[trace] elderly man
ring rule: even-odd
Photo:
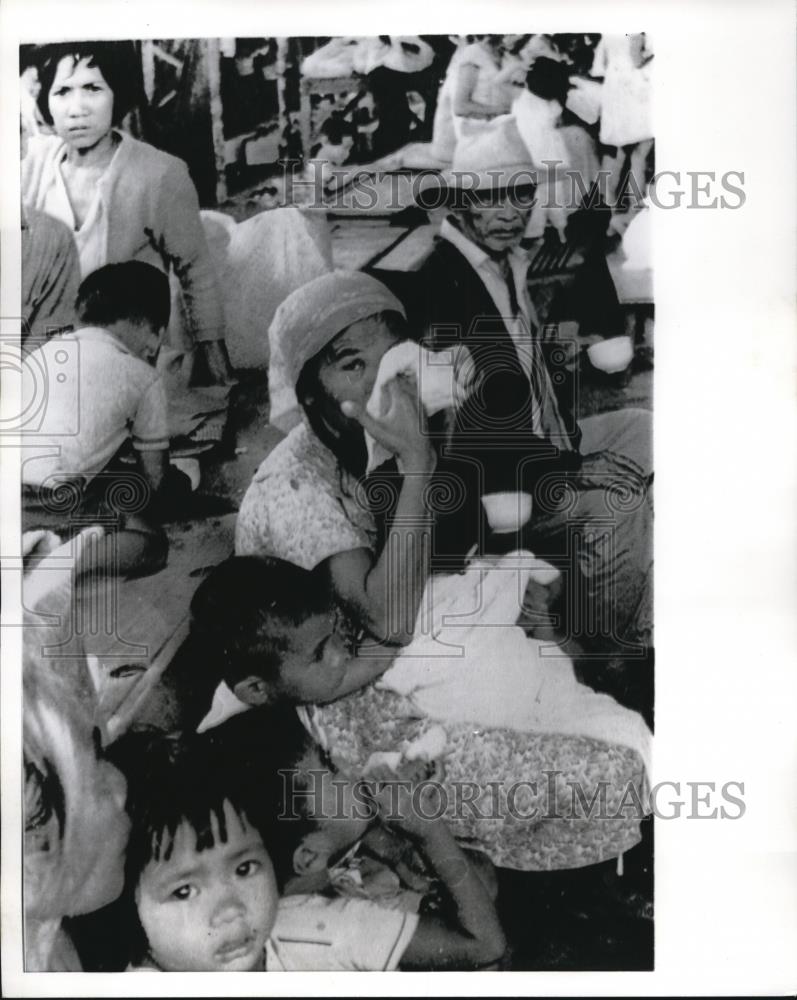
[[[406,297],[411,324],[437,349],[465,343],[472,357],[475,387],[441,438],[442,467],[459,479],[463,495],[448,519],[438,516],[438,551],[466,550],[484,528],[478,500],[487,493],[519,491],[532,494],[532,514],[521,540],[538,555],[567,562],[568,629],[603,646],[628,651],[628,642],[649,642],[651,593],[650,413],[629,409],[578,420],[572,360],[574,343],[545,342],[527,291],[528,256],[520,247],[534,202],[537,172],[511,118],[503,118],[468,142],[459,143],[446,188],[448,214],[435,247]]]

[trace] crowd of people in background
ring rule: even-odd
[[[608,225],[629,211],[621,192],[643,193],[653,151],[650,107],[652,48],[647,35],[529,35],[333,39],[306,58],[300,72],[314,78],[359,75],[364,92],[325,121],[311,159],[333,186],[351,169],[430,171],[446,211],[432,253],[412,274],[342,270],[322,255],[281,276],[272,312],[253,318],[249,335],[263,346],[272,425],[285,434],[252,477],[237,516],[234,553],[194,587],[189,648],[211,696],[199,721],[170,732],[131,731],[110,742],[86,660],[47,659],[40,627],[26,627],[24,666],[25,920],[28,971],[77,971],[85,962],[63,922],[116,902],[120,928],[110,969],[181,971],[472,969],[505,967],[506,939],[496,909],[496,868],[552,872],[611,864],[639,843],[649,787],[650,713],[584,684],[573,664],[580,654],[619,656],[652,653],[652,477],[650,413],[629,408],[583,418],[568,391],[577,358],[544,331],[528,289],[529,240],[564,240],[596,210],[583,202],[603,171],[598,228],[586,250],[576,318],[599,339],[620,339],[601,317]],[[51,373],[71,357],[67,378],[50,378],[45,421],[22,452],[22,528],[28,593],[38,594],[37,564],[43,553],[70,552],[77,580],[84,546],[100,546],[92,569],[125,578],[157,573],[169,564],[168,521],[197,489],[201,454],[221,441],[236,376],[226,344],[224,287],[187,165],[122,128],[132,102],[131,46],[113,41],[43,46],[22,107],[22,348],[30,365]],[[250,262],[254,281],[267,288],[279,267],[262,247]],[[132,484],[140,502],[118,509],[113,496]],[[578,203],[566,199],[568,171],[582,178]],[[363,144],[364,101],[377,125]],[[603,813],[573,808],[600,796]],[[436,81],[433,102],[414,95]]]

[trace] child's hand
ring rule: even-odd
[[[411,836],[421,839],[428,837],[439,824],[441,804],[439,788],[444,775],[441,762],[425,762],[418,760],[403,763],[397,772],[384,767],[372,770],[370,777],[374,792],[373,797],[378,808],[381,821],[388,826],[396,827]]]

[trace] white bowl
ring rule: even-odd
[[[514,532],[518,530],[530,520],[532,509],[532,498],[530,494],[523,492],[497,492],[483,495],[481,501],[486,513],[491,530],[497,534]]]
[[[600,341],[590,346],[587,351],[590,361],[594,367],[607,373],[615,373],[625,370],[633,359],[634,351],[632,339],[627,336],[620,336]]]

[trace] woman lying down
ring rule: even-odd
[[[308,283],[283,302],[270,329],[272,422],[285,428],[301,408],[301,420],[265,460],[244,498],[237,527],[236,550],[241,555],[273,557],[312,571],[328,596],[328,608],[302,611],[301,599],[276,618],[293,622],[293,633],[270,641],[269,608],[288,596],[285,586],[254,583],[230,564],[203,584],[198,621],[205,653],[216,649],[219,677],[225,672],[232,692],[220,693],[206,726],[229,713],[230,693],[234,709],[278,700],[316,706],[305,718],[339,763],[350,768],[364,767],[373,753],[396,752],[441,722],[448,785],[476,784],[479,800],[512,793],[530,809],[551,791],[529,787],[531,777],[553,770],[563,778],[554,795],[569,796],[568,780],[584,789],[609,786],[616,806],[630,783],[636,790],[637,816],[614,815],[615,823],[557,824],[546,838],[497,814],[452,816],[459,835],[476,838],[496,864],[520,868],[573,867],[607,859],[638,842],[650,734],[640,716],[577,683],[569,657],[528,637],[516,624],[528,575],[541,569],[527,553],[494,563],[473,561],[463,575],[430,576],[428,490],[437,461],[425,428],[426,409],[439,403],[440,383],[427,377],[433,367],[417,346],[401,346],[398,366],[390,350],[406,339],[402,305],[379,281],[359,273],[334,272]],[[400,473],[392,522],[382,545],[364,484],[369,458],[378,461],[380,451],[395,456]],[[350,633],[371,636],[370,645],[327,676],[320,670],[333,633],[328,620],[333,608],[341,611]],[[328,623],[305,661],[287,652],[302,642],[307,621],[320,616]],[[278,684],[286,669],[299,671],[302,664],[320,685]],[[447,380],[451,400],[461,391],[449,369]],[[308,598],[313,589],[309,577],[303,592]]]

